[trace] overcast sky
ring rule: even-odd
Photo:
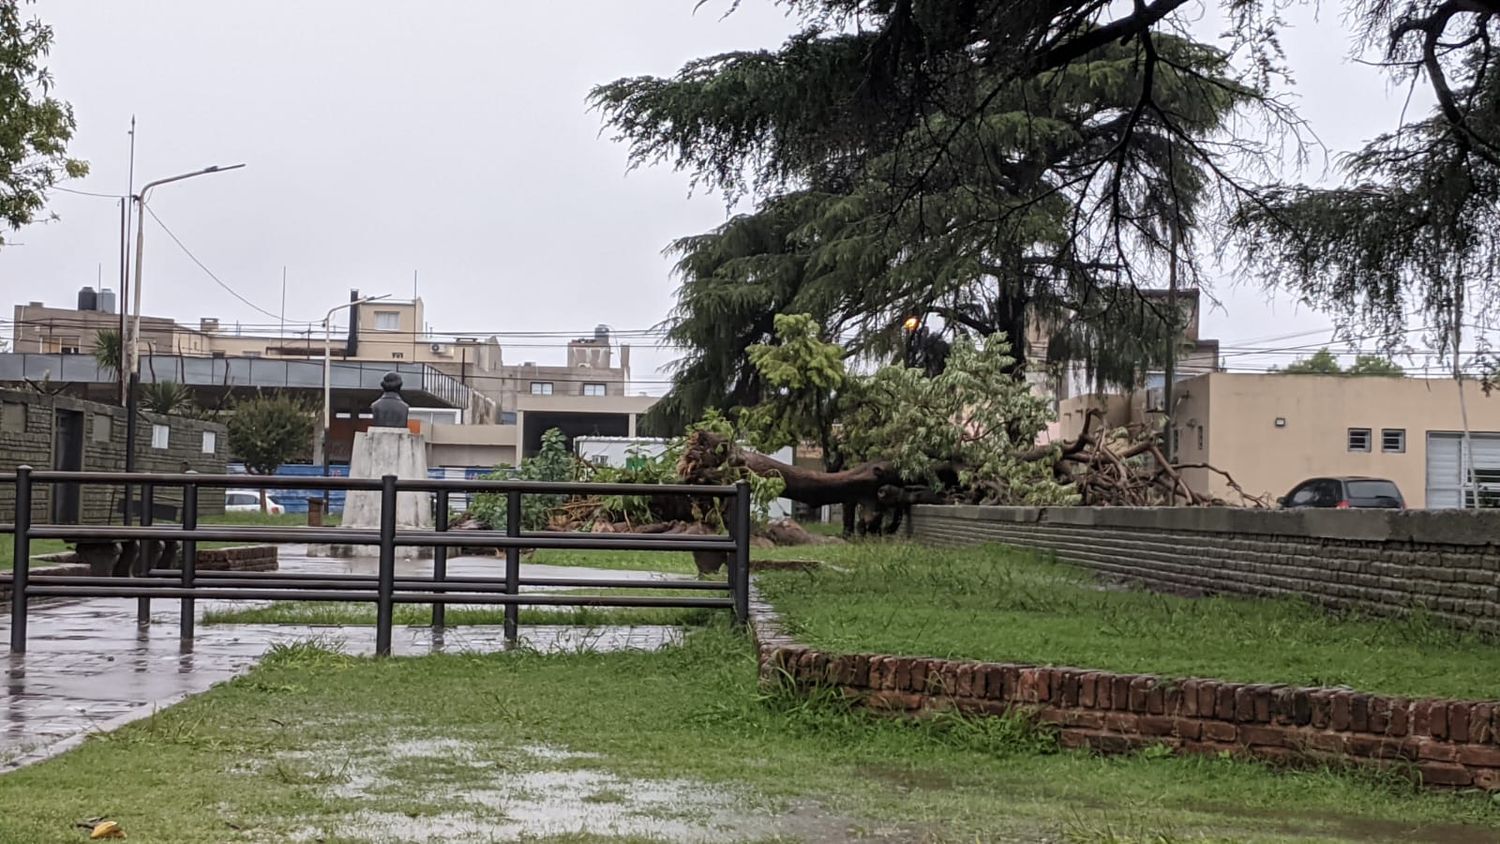
[[[695,0],[575,0],[569,3],[424,1],[213,2],[181,0],[42,0],[27,7],[56,29],[51,66],[59,95],[73,104],[79,124],[72,153],[89,161],[93,172],[69,188],[115,194],[126,192],[129,119],[138,117],[136,184],[214,164],[246,163],[246,169],[162,187],[150,206],[201,262],[253,304],[280,314],[283,266],[287,275],[285,314],[290,322],[318,320],[353,289],[410,298],[414,271],[430,324],[438,333],[502,334],[507,361],[561,362],[563,338],[505,338],[506,332],[588,332],[599,322],[626,331],[650,328],[667,315],[676,285],[661,249],[674,237],[707,229],[726,218],[723,201],[712,195],[689,196],[686,176],[661,168],[626,173],[625,149],[600,134],[600,120],[584,103],[590,85],[628,75],[672,73],[691,58],[728,50],[775,46],[794,26],[769,0],[744,0],[735,14],[720,17],[729,0],[711,0],[694,14]],[[1406,92],[1391,90],[1379,70],[1351,63],[1336,7],[1316,20],[1310,5],[1289,10],[1285,37],[1300,110],[1330,150],[1344,150],[1394,125]],[[61,219],[22,230],[0,254],[0,302],[71,305],[81,285],[118,286],[119,212],[111,200],[57,192],[49,204]],[[1203,333],[1233,348],[1326,343],[1330,319],[1225,275],[1214,286],[1223,308],[1205,315]],[[189,322],[208,315],[248,325],[276,322],[223,291],[148,219],[144,311]],[[674,355],[633,338],[636,389],[659,393],[666,375],[652,371]],[[1231,358],[1234,368],[1288,358],[1244,355]],[[1201,8],[1205,37],[1218,28]],[[1310,176],[1320,177],[1325,160],[1316,157]],[[1324,333],[1261,342],[1315,329]]]

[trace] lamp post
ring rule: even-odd
[[[225,166],[212,166],[199,170],[149,182],[133,198],[137,205],[137,222],[135,268],[133,296],[133,315],[129,327],[129,339],[125,349],[127,357],[122,363],[128,373],[125,401],[127,413],[125,471],[134,472],[136,467],[135,454],[138,406],[139,352],[143,271],[143,249],[145,206],[147,194],[154,187],[203,175],[242,168],[244,163]],[[123,519],[125,524],[130,524],[131,489],[127,486],[124,490],[125,508]]]
[[[324,476],[329,475],[329,450],[332,415],[331,406],[331,327],[333,315],[340,310],[353,308],[363,304],[388,298],[390,294],[383,294],[378,296],[362,297],[329,309],[323,321],[325,340],[323,372],[323,398],[322,467]]]

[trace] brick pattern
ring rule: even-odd
[[[1406,537],[1364,540],[1285,532],[1285,522],[1266,512],[1264,533],[1246,527],[1248,512],[1238,519],[1234,531],[1192,530],[1161,526],[1159,515],[1148,510],[1139,511],[1140,528],[1117,523],[1130,521],[1132,513],[1121,511],[1106,525],[1049,520],[1046,510],[1029,519],[974,518],[973,509],[928,506],[913,508],[912,535],[933,545],[958,546],[991,542],[1053,552],[1059,559],[1162,591],[1307,598],[1330,607],[1393,616],[1421,606],[1436,617],[1460,627],[1500,636],[1500,547],[1493,543],[1416,541]],[[1500,522],[1492,535],[1500,539]]]
[[[1115,754],[1158,743],[1184,753],[1234,752],[1281,764],[1329,762],[1387,767],[1400,764],[1428,786],[1473,787],[1500,792],[1500,701],[1413,700],[1364,694],[1347,689],[1235,683],[1203,679],[1174,679],[1074,668],[905,657],[876,654],[831,654],[801,645],[787,635],[775,610],[752,594],[751,613],[763,684],[785,683],[796,689],[834,688],[872,708],[900,715],[947,707],[978,716],[1024,711],[1056,730],[1063,746]]]
[[[36,469],[52,469],[57,410],[83,413],[84,468],[91,471],[123,471],[125,463],[126,415],[122,408],[60,395],[55,396],[17,391],[0,391],[0,402],[24,409],[24,430],[0,429],[0,472],[13,472],[18,466],[29,465]],[[227,433],[222,423],[142,413],[138,423],[137,464],[141,472],[177,473],[189,469],[201,473],[222,474],[227,470]],[[83,485],[80,489],[80,521],[85,524],[121,523],[122,490],[119,486]],[[51,522],[51,485],[38,485],[33,488],[32,515],[33,522]],[[223,490],[203,488],[198,495],[201,515],[223,514]],[[0,520],[11,522],[14,511],[14,486],[0,484]],[[152,425],[166,424],[171,429],[166,450],[151,447]],[[163,489],[155,493],[158,501],[181,507],[181,490]],[[216,438],[215,454],[203,454],[203,433],[212,432]],[[96,432],[107,428],[108,438],[96,439]]]

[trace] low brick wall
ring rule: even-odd
[[[1036,508],[922,505],[914,507],[909,526],[914,537],[930,544],[951,546],[998,543],[1053,552],[1059,559],[1164,591],[1302,597],[1333,607],[1386,615],[1403,613],[1419,606],[1456,626],[1500,635],[1500,511],[1350,511],[1322,510],[1262,511],[1228,508]]]
[[[1203,679],[1174,679],[1073,668],[862,654],[830,654],[799,644],[786,634],[774,609],[752,595],[752,621],[763,684],[786,683],[797,689],[834,688],[874,709],[901,714],[948,708],[979,716],[1025,711],[1057,730],[1063,746],[1112,753],[1161,744],[1185,753],[1234,752],[1277,763],[1335,762],[1386,767],[1405,764],[1426,785],[1500,790],[1500,702],[1417,700],[1364,694],[1346,689],[1235,683]]]
[[[278,550],[276,545],[255,545],[224,548],[203,549],[198,552],[197,569],[205,571],[275,571],[279,569]],[[29,572],[33,575],[76,576],[89,576],[91,572],[88,565],[77,563],[77,557],[72,551],[38,557],[37,561],[45,561],[47,565],[33,565]],[[4,581],[0,586],[0,614],[9,613],[12,591],[10,583]]]

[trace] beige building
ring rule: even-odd
[[[414,364],[457,382],[472,399],[450,407],[413,408],[412,414],[431,434],[433,465],[494,465],[536,452],[545,428],[558,427],[568,435],[634,436],[638,419],[657,399],[628,393],[630,378],[630,346],[613,342],[608,326],[598,325],[590,336],[569,340],[561,365],[528,360],[508,364],[498,338],[436,336],[429,333],[422,299],[367,301],[348,310],[348,329],[335,331],[329,351],[332,361],[376,365]],[[325,353],[323,328],[318,324],[284,332],[246,331],[208,316],[192,327],[161,317],[141,317],[142,355],[172,355],[190,358],[321,361]],[[92,355],[98,330],[119,328],[111,293],[104,301],[89,288],[79,292],[78,308],[49,307],[38,302],[15,307],[14,352],[53,355]],[[358,418],[368,398],[345,393],[335,382],[334,454],[361,424]]]
[[[1481,503],[1492,506],[1500,499],[1500,395],[1486,396],[1476,381],[1463,381],[1472,450],[1466,454],[1462,446],[1463,419],[1457,382],[1440,379],[1271,374],[1211,373],[1178,383],[1172,431],[1181,463],[1207,463],[1230,474],[1248,493],[1277,498],[1307,477],[1362,475],[1391,479],[1399,486],[1410,508],[1451,508],[1473,503],[1467,479],[1471,466],[1478,481]],[[1159,415],[1147,412],[1147,395],[1077,396],[1060,403],[1059,432],[1064,439],[1076,436],[1089,406],[1102,408],[1111,427],[1150,422]],[[1226,479],[1205,469],[1186,469],[1185,476],[1194,489],[1230,499]]]

